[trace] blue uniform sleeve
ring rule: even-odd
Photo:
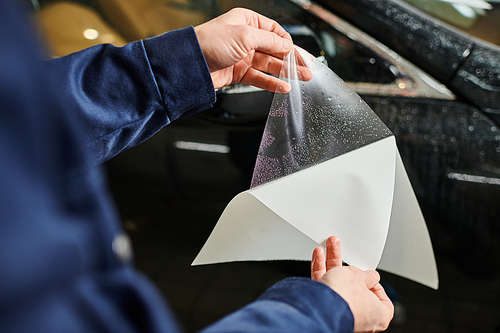
[[[158,128],[179,117],[202,109],[211,103],[214,94],[208,71],[191,28],[128,45],[123,49],[106,46],[99,46],[51,63],[52,70],[59,68],[57,85],[47,77],[46,68],[21,16],[16,7],[20,1],[0,1],[0,168],[0,209],[2,213],[0,239],[0,332],[143,332],[174,333],[180,331],[172,313],[152,284],[134,269],[130,254],[116,246],[117,240],[123,240],[123,232],[107,192],[103,174],[92,165],[145,138]],[[305,279],[290,279],[277,284],[255,302],[209,328],[206,332],[299,332],[342,332],[343,327],[352,327],[352,320],[347,305],[332,291],[322,284]],[[186,53],[163,57],[161,52],[173,49]],[[94,159],[90,161],[82,139],[91,149]],[[176,71],[175,66],[191,66],[188,70]],[[171,61],[173,66],[162,66],[162,61]],[[61,96],[71,103],[66,105]]]
[[[279,282],[264,293],[259,299],[236,312],[226,317],[202,331],[202,333],[242,332],[251,333],[259,332],[314,333],[324,332],[335,333],[353,332],[354,326],[354,320],[348,304],[337,294],[326,285],[307,278],[289,278]]]
[[[102,163],[124,150],[140,143],[147,139],[174,120],[209,108],[215,101],[215,93],[208,68],[193,28],[189,27],[171,32],[152,38],[131,43],[120,48],[107,44],[95,46],[67,56],[48,61],[49,70],[61,88],[60,92],[76,116],[95,164]]]

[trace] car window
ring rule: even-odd
[[[469,34],[496,45],[500,45],[500,1],[468,0],[469,1],[457,0],[404,0],[404,1],[421,10]]]
[[[396,77],[395,73],[391,71],[391,63],[382,58],[373,51],[364,45],[349,38],[343,34],[331,28],[326,28],[318,32],[321,40],[325,56],[327,63],[331,69],[345,81],[384,84],[390,83],[395,81]]]

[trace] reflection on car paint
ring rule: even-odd
[[[379,95],[379,94],[410,97],[422,97],[448,99],[454,99],[455,95],[443,85],[391,50],[381,43],[335,15],[315,4],[311,3],[308,5],[303,5],[304,9],[324,20],[337,30],[343,33],[354,41],[361,43],[392,63],[389,67],[396,77],[396,81],[391,84],[380,84],[348,82],[352,89],[361,94],[368,94]]]

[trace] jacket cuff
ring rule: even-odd
[[[319,324],[324,325],[324,332],[353,332],[354,328],[354,320],[353,315],[346,301],[325,284],[307,278],[297,277],[291,277],[283,280],[277,283],[260,296],[258,300],[271,300],[283,302],[289,304],[315,321]]]
[[[170,121],[210,108],[216,100],[216,96],[208,67],[198,41],[193,26],[173,31],[143,41],[147,56],[160,94]]]

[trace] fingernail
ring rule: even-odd
[[[287,39],[285,39],[285,51],[289,51],[291,50],[293,46],[293,42]]]

